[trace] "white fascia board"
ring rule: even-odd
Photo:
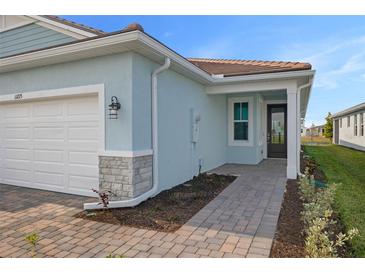
[[[30,15],[26,17],[29,17],[39,21],[43,22],[52,26],[72,32],[76,33],[85,37],[91,37],[98,36],[94,33],[85,31],[78,28],[73,27],[65,24],[60,23],[50,19],[48,19],[44,17],[36,15]]]
[[[276,90],[282,90],[286,89],[290,86],[296,86],[296,80],[277,80],[273,81],[254,81],[235,83],[233,84],[227,83],[224,85],[220,85],[210,86],[206,87],[206,94],[230,94],[234,93],[255,92],[266,91],[271,90],[275,91]]]
[[[315,72],[315,70],[299,70],[301,71],[297,71],[279,72],[273,73],[253,74],[249,75],[235,76],[220,78],[216,78],[212,77],[213,79],[213,83],[216,84],[230,83],[239,82],[256,81],[265,80],[286,79],[299,78],[303,77],[314,76]]]
[[[57,27],[41,21],[38,21],[34,23],[42,27],[53,30],[55,31],[66,35],[80,40],[86,38],[87,38],[87,36],[79,34],[75,32],[65,29]]]

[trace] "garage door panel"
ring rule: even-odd
[[[29,127],[6,127],[4,130],[5,134],[4,135],[4,139],[13,139],[11,140],[18,139],[29,139],[31,136],[31,131]]]
[[[2,115],[4,120],[6,121],[17,120],[22,118],[25,119],[29,119],[31,110],[31,106],[28,104],[11,104],[13,105],[8,105],[3,108],[3,113]]]
[[[95,152],[99,149],[98,148],[99,145],[97,141],[83,141],[79,140],[81,141],[69,141],[68,143],[68,147],[70,151],[89,152]]]
[[[88,97],[84,98],[78,98],[72,101],[68,102],[67,107],[67,115],[70,116],[98,116],[98,102],[93,99],[95,98],[91,97]]]
[[[85,127],[86,126],[82,127],[70,127],[68,131],[68,137],[70,141],[75,140],[98,140],[98,136],[99,128],[95,126]]]
[[[78,190],[82,190],[88,193],[92,193],[92,189],[98,189],[98,179],[92,177],[72,176],[73,175],[69,176],[69,186],[71,189]]]
[[[23,170],[7,168],[3,168],[2,171],[2,178],[5,180],[10,181],[8,180],[15,181],[22,181],[25,183],[31,178],[32,174],[33,173],[29,170]]]
[[[64,150],[66,149],[66,145],[64,140],[63,139],[55,140],[51,140],[47,139],[41,140],[38,139],[33,141],[33,148],[36,150],[52,150],[50,151],[59,150]]]
[[[34,104],[32,110],[33,108],[32,117],[35,118],[50,118],[54,119],[56,117],[63,117],[64,112],[63,109],[64,109],[62,101],[61,102],[57,101],[53,101],[55,102],[44,102],[36,103]]]
[[[25,160],[32,160],[32,151],[29,149],[13,149],[5,148],[4,151],[4,153],[0,153],[0,159],[5,157],[6,159]]]
[[[98,175],[98,170],[93,167],[95,166],[87,165],[83,165],[69,164],[68,169],[68,173],[71,175],[79,176],[92,177],[97,177]]]
[[[0,181],[2,184],[6,184],[11,185],[23,187],[28,187],[32,188],[33,186],[31,182],[29,180],[25,181],[17,180],[8,179],[4,179]]]
[[[2,160],[2,165],[4,168],[18,170],[32,170],[32,162],[30,161],[22,160],[8,159],[6,158]]]
[[[34,159],[35,161],[52,162],[59,162],[63,163],[65,159],[64,158],[64,151],[48,150],[34,150]]]
[[[60,140],[64,140],[65,136],[65,131],[64,127],[45,127],[41,126],[43,127],[34,127],[33,132],[33,138],[36,140],[40,140],[44,139],[51,140],[56,139]]]
[[[65,171],[65,164],[63,163],[49,162],[34,161],[33,164],[33,168],[35,172],[39,171],[41,172],[45,172],[59,174],[63,174]]]
[[[98,157],[95,153],[89,152],[75,152],[71,151],[73,152],[69,152],[69,163],[72,164],[86,164],[94,166],[98,164]]]
[[[21,140],[23,139],[15,140],[3,139],[2,142],[2,147],[5,149],[30,149],[32,148],[32,144],[31,140]]]
[[[34,181],[36,185],[49,185],[56,186],[60,188],[63,188],[64,186],[64,176],[63,174],[59,174],[43,172],[35,172],[34,175]]]

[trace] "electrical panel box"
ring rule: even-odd
[[[199,141],[200,123],[201,118],[199,113],[194,109],[192,107],[191,112],[191,128],[192,126],[191,141],[192,143],[196,143]]]

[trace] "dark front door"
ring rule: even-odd
[[[268,157],[275,158],[287,158],[287,104],[276,104],[274,105],[267,105],[267,115],[268,113],[267,122],[267,145]]]

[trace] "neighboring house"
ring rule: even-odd
[[[359,104],[332,115],[333,121],[333,143],[365,151],[364,121],[365,106],[365,102],[360,104]]]
[[[309,128],[306,129],[306,136],[313,136],[317,137],[320,136],[324,136],[324,129],[325,125],[324,124],[322,125],[317,126],[313,125]]]
[[[279,62],[185,58],[144,32],[140,25],[134,23],[121,31],[106,33],[52,16],[2,16],[0,30],[0,183],[91,196],[95,195],[90,189],[111,190],[114,194],[112,207],[134,205],[165,190],[189,180],[200,171],[206,171],[226,163],[248,164],[255,165],[267,158],[287,158],[287,178],[296,178],[299,171],[299,161],[301,121],[305,116],[314,73],[309,63]],[[96,208],[97,204],[89,204],[86,208]]]

